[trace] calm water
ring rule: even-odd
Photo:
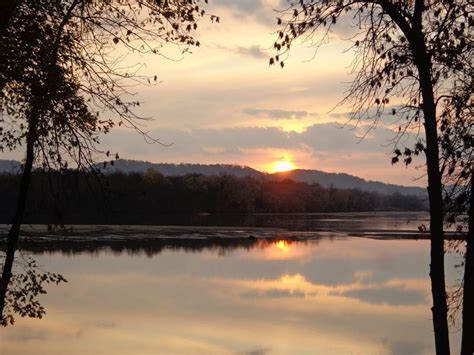
[[[19,319],[14,327],[0,329],[0,355],[27,354],[246,354],[434,354],[431,314],[430,285],[428,276],[429,256],[429,242],[412,240],[376,240],[361,238],[323,238],[305,242],[277,241],[256,243],[253,247],[235,246],[225,248],[213,247],[197,249],[165,248],[156,253],[99,250],[93,253],[64,254],[59,251],[34,256],[49,271],[62,273],[70,283],[49,287],[49,294],[40,299],[48,312],[43,320]],[[448,254],[448,280],[452,285],[460,275],[453,267],[457,257]],[[459,331],[452,334],[455,352],[459,341]]]

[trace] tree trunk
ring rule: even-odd
[[[430,228],[431,250],[430,276],[431,280],[433,303],[432,311],[433,315],[433,323],[435,336],[436,354],[449,354],[449,337],[447,315],[447,302],[444,267],[444,242],[443,219],[443,209],[442,194],[441,175],[439,169],[439,159],[436,130],[436,125],[426,120],[425,125],[427,148],[428,188],[430,211]]]
[[[472,355],[474,352],[474,277],[474,213],[473,200],[474,196],[473,187],[473,176],[471,176],[470,206],[469,209],[469,223],[466,248],[464,280],[463,299],[462,328],[461,355]]]
[[[61,22],[57,31],[56,37],[51,47],[51,59],[45,62],[49,64],[46,73],[46,84],[32,87],[33,97],[31,104],[31,110],[28,120],[28,130],[26,144],[26,154],[25,165],[21,180],[16,209],[12,225],[8,235],[7,248],[5,260],[0,281],[0,314],[2,317],[5,305],[5,298],[12,273],[14,259],[14,255],[18,246],[20,227],[23,220],[31,177],[32,169],[34,158],[34,147],[38,137],[37,127],[41,109],[46,103],[43,96],[45,89],[49,87],[50,80],[54,80],[53,74],[56,69],[58,51],[62,34],[67,23],[70,19],[73,11],[79,4],[81,0],[74,0]],[[16,7],[20,4],[22,0],[17,0],[10,4],[12,8],[10,15],[12,16]],[[53,91],[49,93],[53,96]]]
[[[410,43],[414,63],[418,71],[421,94],[423,101],[421,107],[423,111],[426,141],[426,147],[425,151],[426,157],[428,181],[428,190],[430,210],[430,228],[431,250],[430,276],[431,280],[433,303],[432,311],[433,315],[433,323],[435,338],[436,353],[444,355],[450,353],[449,344],[449,336],[447,314],[447,302],[444,269],[444,244],[442,184],[440,168],[436,108],[433,88],[431,59],[426,46],[422,23],[423,1],[417,1],[416,6],[418,10],[413,16],[410,24],[390,1],[382,0],[378,2],[397,24]]]
[[[436,112],[436,106],[434,98],[431,74],[431,62],[426,49],[421,31],[413,49],[415,60],[419,73],[420,81],[420,85],[423,101],[422,106],[424,117],[424,121],[426,140],[426,154],[428,182],[428,190],[430,210],[430,228],[431,250],[430,276],[431,280],[433,303],[432,309],[436,351],[436,353],[445,355],[450,353],[449,344],[449,336],[447,314],[448,312],[444,268],[444,246],[443,213],[442,180],[440,169],[438,139]]]
[[[431,280],[433,303],[432,309],[436,351],[438,355],[445,355],[450,353],[449,344],[449,336],[447,314],[447,302],[444,269],[444,245],[442,185],[439,154],[436,109],[433,87],[431,59],[426,46],[422,23],[423,1],[417,1],[418,12],[413,15],[412,22],[408,22],[391,2],[379,0],[379,3],[397,24],[408,40],[413,54],[413,60],[418,72],[422,101],[421,107],[423,111],[426,141],[425,153],[426,157],[428,181],[428,190],[430,210],[430,228],[431,250],[430,276]]]
[[[34,159],[34,146],[36,139],[36,125],[38,120],[36,112],[31,117],[27,139],[26,155],[25,164],[21,179],[16,209],[12,224],[8,234],[6,254],[0,281],[0,314],[3,319],[3,313],[5,305],[5,300],[8,287],[12,275],[12,271],[14,260],[14,256],[17,249],[20,231],[20,227],[22,222],[25,210],[27,197],[31,179],[32,168]]]
[[[435,193],[430,193],[430,226],[431,248],[431,253],[430,274],[432,289],[433,305],[432,310],[436,349],[436,354],[449,354],[449,337],[447,317],[447,301],[444,268],[444,246],[442,202],[438,196],[438,189],[434,187]]]
[[[28,187],[30,183],[31,172],[33,160],[33,145],[31,145],[31,152],[28,148],[28,142],[27,144],[27,152],[25,166],[23,173],[18,197],[17,206],[12,225],[8,235],[6,253],[0,281],[0,317],[3,318],[3,312],[5,304],[5,300],[6,294],[11,277],[11,273],[14,259],[14,255],[17,248],[21,221],[24,213]],[[15,1],[2,1],[0,4],[0,40],[7,40],[3,37],[6,29],[16,9],[22,1],[17,0]],[[0,92],[3,88],[4,84],[3,77],[0,81]],[[1,108],[1,101],[0,103],[0,110]]]

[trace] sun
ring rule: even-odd
[[[276,172],[287,172],[295,169],[295,165],[292,163],[288,161],[279,161],[275,163],[274,162],[273,170]]]

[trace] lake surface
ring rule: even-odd
[[[18,319],[15,326],[0,329],[0,355],[24,354],[105,354],[328,354],[434,354],[434,343],[430,309],[431,303],[429,274],[429,241],[372,239],[339,235],[335,237],[321,237],[297,241],[278,239],[226,244],[215,243],[190,246],[173,244],[152,250],[102,247],[79,251],[37,251],[34,257],[45,270],[62,273],[70,282],[48,288],[49,293],[40,298],[47,311],[45,319]],[[456,254],[447,254],[447,280],[452,285],[463,275],[454,266],[460,259]],[[454,326],[452,337],[453,350],[458,352],[459,334]]]

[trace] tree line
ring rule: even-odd
[[[426,201],[416,196],[397,194],[386,195],[354,189],[325,188],[316,183],[311,184],[289,180],[276,181],[257,177],[238,177],[230,175],[207,176],[196,174],[167,177],[151,169],[142,174],[117,172],[105,175],[99,179],[91,172],[66,171],[47,174],[41,171],[35,171],[32,177],[31,192],[28,198],[25,222],[30,223],[148,223],[157,223],[161,221],[157,216],[161,214],[226,213],[288,213],[386,211],[412,211],[427,210]],[[10,220],[20,179],[18,175],[6,173],[0,175],[0,221],[5,224]]]

